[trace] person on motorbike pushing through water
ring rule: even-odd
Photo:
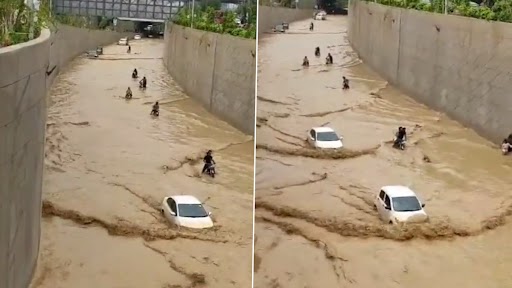
[[[326,64],[333,64],[333,59],[331,54],[329,52],[326,58]]]
[[[157,101],[153,106],[152,108],[151,115],[158,115],[159,113],[159,102]]]
[[[212,150],[208,150],[208,151],[204,158],[203,159],[204,165],[202,170],[202,174],[206,172],[206,170],[212,166],[212,164],[216,164],[214,160],[213,161]]]
[[[145,76],[144,76],[139,83],[141,89],[142,88],[146,88],[147,82],[147,80]]]
[[[342,77],[343,79],[343,87],[344,91],[345,89],[349,89],[350,88],[349,84],[349,80],[344,76]]]
[[[406,136],[407,138],[406,132],[406,128],[400,126],[395,136],[396,136],[395,140],[394,145],[397,145],[401,143],[402,142],[406,141]]]
[[[138,77],[138,73],[137,69],[134,69],[132,73],[132,78],[137,78]]]
[[[131,47],[129,44],[128,48],[127,53],[131,53]]]
[[[309,61],[306,55],[303,60],[302,66],[307,67],[309,67]]]
[[[126,89],[125,98],[127,99],[131,99],[133,95],[132,94],[131,88],[129,86],[127,90]]]
[[[315,49],[315,56],[319,57],[320,55],[320,49],[321,48],[317,47]]]
[[[314,24],[312,21],[310,24],[309,30],[312,31],[314,30]]]

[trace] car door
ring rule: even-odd
[[[172,198],[168,198],[167,200],[167,204],[169,208],[170,211],[166,211],[167,215],[166,215],[170,222],[175,223],[173,224],[178,224],[177,222],[178,215],[177,206],[175,200]],[[170,213],[171,212],[175,213],[174,214],[174,215]]]
[[[386,193],[384,200],[383,212],[384,219],[386,222],[390,221],[392,212],[391,211],[391,202],[390,198]],[[389,207],[389,209],[385,209],[385,207]]]
[[[316,131],[313,129],[312,128],[309,132],[308,138],[308,142],[313,146],[315,146],[316,136]]]

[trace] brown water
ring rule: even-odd
[[[133,41],[131,55],[125,53],[126,46],[105,47],[105,53],[99,60],[77,59],[59,76],[49,98],[50,106],[47,128],[46,162],[41,253],[37,273],[32,286],[42,288],[72,287],[76,288],[153,287],[251,287],[252,234],[253,140],[211,115],[184,94],[168,75],[162,63],[163,42],[159,40]],[[159,206],[163,197],[175,194],[189,194],[197,196],[213,214],[216,227],[212,230],[196,232],[170,227],[159,213]],[[218,174],[215,179],[200,175],[202,155],[211,148],[217,161]],[[131,80],[131,71],[135,68],[148,79],[147,91],[139,91],[137,81]],[[161,101],[160,118],[148,116],[154,101]],[[122,98],[128,86],[132,87],[133,99],[129,101]]]
[[[347,18],[330,16],[327,21],[315,21],[315,32],[308,32],[309,20],[291,24],[289,33],[281,35],[268,35],[260,41],[259,49],[256,202],[255,287],[365,287],[476,287],[512,287],[512,246],[508,241],[512,235],[509,217],[512,213],[511,182],[508,178],[511,172],[511,160],[501,156],[499,149],[462,126],[414,101],[390,86],[358,60],[347,42]],[[431,217],[431,223],[398,227],[382,223],[373,208],[372,201],[381,186],[394,184],[410,186],[426,204],[425,210]],[[344,137],[344,151],[336,153],[325,153],[308,148],[304,141],[309,128],[326,123]],[[409,133],[408,145],[405,151],[393,149],[390,142],[398,126],[406,126]],[[334,56],[334,65],[330,68],[322,64],[328,51]],[[351,80],[351,89],[345,92],[341,89],[343,74]],[[302,59],[306,54],[310,60],[310,68],[301,68]],[[315,46],[321,46],[322,58],[313,57]]]

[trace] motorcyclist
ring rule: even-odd
[[[159,102],[157,101],[153,106],[152,108],[151,115],[153,115],[158,116],[159,114]]]
[[[147,82],[147,80],[145,76],[144,76],[139,83],[140,88],[146,88]]]
[[[129,44],[128,47],[127,53],[131,53],[131,47]]]
[[[321,48],[317,47],[315,49],[315,56],[319,57],[321,53],[320,54],[320,49]]]
[[[502,143],[501,148],[503,155],[507,155],[508,153],[512,151],[512,145],[508,138],[505,138]],[[512,135],[508,135],[511,136],[512,136]]]
[[[138,78],[138,73],[137,69],[134,69],[132,73],[132,78]]]
[[[303,60],[302,66],[307,67],[309,67],[309,61],[306,55]]]
[[[350,88],[349,84],[349,80],[344,76],[343,77],[343,89],[345,90]]]
[[[326,63],[327,65],[332,64],[333,64],[333,59],[331,54],[329,52],[326,58]]]
[[[209,168],[214,164],[216,164],[214,160],[213,161],[212,150],[208,150],[208,151],[203,159],[204,165],[202,170],[202,174],[206,172],[208,168]]]
[[[309,30],[312,31],[314,30],[314,24],[312,21],[310,24]]]
[[[132,94],[131,88],[129,86],[128,89],[126,91],[125,98],[127,99],[131,99],[133,95]]]
[[[400,126],[395,136],[396,136],[395,138],[394,145],[399,145],[401,143],[406,141],[406,136],[407,138],[406,132],[406,128]]]

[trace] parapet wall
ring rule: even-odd
[[[313,17],[314,8],[314,4],[306,9],[296,9],[280,7],[276,7],[264,6],[260,5],[258,8],[258,34],[260,35],[271,30],[275,26],[285,22],[289,23]]]
[[[101,45],[116,41],[121,36],[115,32],[97,31],[62,26],[53,35],[45,29],[38,38],[29,42],[0,49],[0,198],[0,288],[27,288],[31,282],[38,256],[40,239],[41,207],[46,118],[47,112],[46,97],[48,89],[61,67],[86,50]]]
[[[255,122],[255,83],[256,61],[256,46],[254,40],[197,30],[176,25],[169,25],[166,30],[165,35],[164,64],[172,77],[184,90],[186,94],[197,100],[210,111],[246,134],[253,135]]]
[[[512,131],[511,125],[512,115],[509,110],[512,105],[512,97],[508,94],[512,88],[511,78],[512,68],[509,64],[512,59],[512,24],[485,21],[466,17],[438,14],[397,8],[359,1],[352,1],[349,10],[349,41],[362,60],[388,80],[418,100],[433,108],[446,113],[456,120],[474,129],[483,136],[496,142],[502,139]]]

